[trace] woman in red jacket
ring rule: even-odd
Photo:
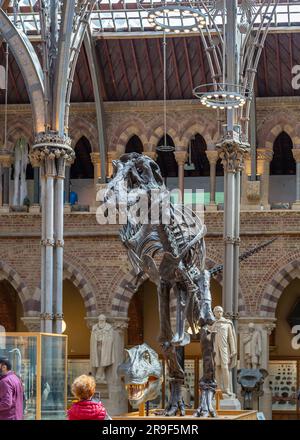
[[[101,402],[92,401],[92,398],[95,392],[96,386],[95,381],[92,376],[82,375],[75,379],[72,385],[72,393],[78,400],[78,402],[74,403],[68,411],[68,420],[104,420],[107,416],[106,410]]]

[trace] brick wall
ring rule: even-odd
[[[118,238],[118,226],[100,226],[96,221],[95,215],[90,213],[73,213],[65,216],[65,263],[68,269],[65,276],[72,279],[69,267],[76,268],[77,285],[81,280],[87,283],[95,300],[97,313],[102,312],[111,313],[112,304],[117,291],[126,289],[126,283],[132,279],[126,254],[122,245]],[[279,238],[267,248],[241,263],[240,276],[241,303],[244,307],[244,314],[257,315],[263,313],[261,306],[268,287],[284,268],[292,268],[291,263],[300,261],[300,211],[278,211],[262,212],[241,212],[241,252],[253,247],[274,237]],[[0,276],[10,280],[21,297],[22,303],[33,296],[40,283],[40,215],[10,213],[5,215],[0,215]],[[223,212],[211,212],[205,214],[205,220],[208,230],[206,241],[209,266],[222,262],[223,250],[222,230],[223,226]],[[124,297],[128,298],[133,295],[128,291]],[[275,290],[279,287],[274,285]]]

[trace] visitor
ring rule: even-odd
[[[82,375],[75,379],[72,385],[72,393],[78,401],[72,404],[71,408],[68,411],[68,420],[101,420],[108,419],[109,417],[106,410],[101,402],[102,401],[94,401],[93,397],[95,393],[96,385],[94,378],[86,375]]]
[[[11,362],[5,358],[0,358],[0,420],[23,420],[23,405],[24,393],[23,386],[20,379],[18,377],[12,370]]]

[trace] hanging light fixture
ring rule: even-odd
[[[148,23],[156,30],[160,31],[180,33],[181,32],[187,33],[194,32],[198,32],[205,27],[206,21],[206,17],[200,10],[189,6],[181,6],[178,0],[176,5],[169,5],[165,2],[165,6],[158,7],[150,10],[148,14]]]
[[[163,35],[163,108],[164,130],[164,140],[163,145],[159,146],[156,147],[156,150],[162,152],[171,152],[175,150],[174,146],[170,145],[168,145],[167,138],[167,106],[166,85],[166,80],[167,82],[166,71],[167,66],[166,63],[166,49],[167,45],[166,40],[166,34],[164,30]]]

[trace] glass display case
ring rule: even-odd
[[[43,419],[65,419],[66,415],[67,391],[67,335],[39,333],[7,333],[2,338],[4,341],[1,351],[1,356],[5,356],[11,360],[13,370],[22,380],[24,387],[24,420]]]
[[[289,361],[285,360],[278,360],[274,361],[269,361],[269,380],[270,388],[272,392],[272,410],[279,411],[297,411],[297,360],[291,360]]]

